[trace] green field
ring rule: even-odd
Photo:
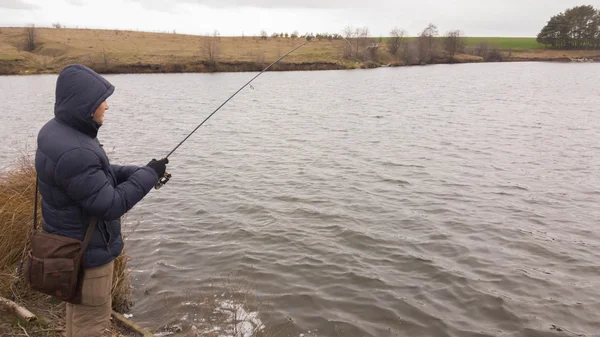
[[[515,50],[534,49],[538,49],[543,48],[546,46],[537,42],[535,38],[518,38],[496,37],[466,37],[467,45],[471,47],[477,46],[483,42],[487,41],[492,48],[496,48],[506,50],[511,49]]]
[[[483,42],[488,42],[490,48],[494,48],[504,50],[520,50],[541,49],[546,47],[543,44],[539,44],[534,37],[524,37],[526,38],[518,37],[465,37],[468,47],[475,47],[479,46]],[[410,37],[409,40],[415,40],[417,37]],[[389,39],[389,37],[382,38],[385,40]]]

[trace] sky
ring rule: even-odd
[[[0,26],[21,26],[32,24],[39,26],[49,26],[57,22],[69,28],[123,29],[160,32],[174,32],[188,34],[206,34],[217,30],[222,36],[257,35],[264,29],[269,35],[273,32],[286,32],[341,33],[346,26],[368,27],[372,36],[387,36],[390,30],[396,27],[406,30],[409,35],[417,35],[430,23],[436,24],[441,35],[452,29],[459,29],[467,36],[535,37],[551,16],[574,6],[592,4],[576,0],[376,0],[305,0],[301,1],[287,0],[0,0]]]

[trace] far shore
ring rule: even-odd
[[[277,37],[221,37],[111,30],[35,28],[33,45],[26,51],[27,28],[0,28],[0,75],[58,74],[66,64],[77,63],[86,65],[100,73],[109,74],[140,73],[201,73],[259,71],[295,47],[305,42],[305,38]],[[394,55],[389,52],[389,40],[385,38],[355,39],[351,41],[342,39],[316,39],[285,58],[270,70],[275,71],[358,69],[435,64],[498,62],[600,62],[600,50],[550,50],[536,44],[534,38],[515,38],[512,46],[510,38],[493,38],[466,38],[465,48],[451,57],[442,47],[441,40],[424,60],[414,38],[405,38],[403,50]],[[521,48],[524,39],[528,43],[526,49]]]

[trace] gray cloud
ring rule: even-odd
[[[38,8],[38,6],[33,4],[28,3],[22,0],[0,0],[0,8],[11,9],[20,9],[18,10],[25,9],[33,9]]]
[[[262,28],[267,31],[340,32],[348,25],[369,27],[373,36],[386,35],[395,26],[405,29],[412,35],[418,34],[430,22],[437,25],[441,34],[451,29],[460,29],[468,36],[535,36],[551,16],[572,6],[581,5],[581,0],[514,0],[492,1],[470,0],[271,0],[104,0],[105,6],[99,0],[0,0],[0,11],[7,22],[49,24],[57,20],[70,26],[84,26],[108,28],[121,28],[157,31],[171,31],[176,29],[178,33],[203,33],[218,29],[222,35],[257,34]],[[39,10],[23,10],[24,15],[3,14],[15,8],[21,10],[35,8]]]
[[[316,8],[331,9],[366,8],[373,7],[373,1],[355,0],[306,0],[302,1],[294,0],[176,0],[172,1],[162,0],[128,0],[134,2],[138,2],[147,7],[155,9],[163,8],[166,10],[174,4],[193,4],[202,5],[213,8],[255,7],[256,8]]]

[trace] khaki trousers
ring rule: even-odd
[[[111,293],[114,264],[113,260],[110,263],[97,267],[84,270],[84,277],[82,287],[82,299],[81,304],[75,305],[68,303],[66,305],[66,337],[101,337],[105,332],[110,321],[112,301]]]

